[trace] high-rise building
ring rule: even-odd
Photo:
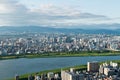
[[[84,74],[77,74],[73,72],[65,71],[61,71],[61,76],[62,80],[84,80]]]
[[[48,74],[47,72],[47,76],[49,80],[52,80],[50,79],[54,78],[54,73],[53,72],[49,72]]]
[[[88,62],[87,65],[87,71],[90,72],[98,72],[99,70],[99,63],[95,61],[93,62]]]

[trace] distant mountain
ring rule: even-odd
[[[97,25],[92,26],[88,25],[84,27],[91,27],[91,28],[90,30],[89,28],[87,29],[73,28],[69,29],[65,28],[55,28],[47,27],[33,26],[26,26],[18,27],[6,26],[0,27],[0,32],[37,32],[41,33],[45,32],[50,33],[80,33],[95,34],[120,34],[120,29],[95,29],[93,28],[92,30],[92,27],[96,27],[95,26],[99,27],[103,26],[101,27],[108,27],[109,28],[109,26],[107,25],[101,25],[97,26]],[[116,27],[119,27],[120,25],[117,24]]]

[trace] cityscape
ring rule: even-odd
[[[120,9],[119,11],[120,4],[120,0],[0,0],[0,80],[120,80]]]
[[[120,49],[120,37],[119,35],[115,35],[99,34],[66,34],[62,33],[58,34],[52,33],[37,33],[31,34],[27,33],[22,36],[18,35],[16,35],[21,37],[13,37],[9,38],[5,37],[0,39],[0,55],[13,55],[26,54],[38,54],[48,52],[64,52],[81,51],[103,51],[108,50],[119,51]]]

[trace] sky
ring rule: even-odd
[[[78,27],[81,25],[94,25],[105,24],[109,25],[114,24],[120,24],[120,9],[119,11],[120,5],[119,6],[120,0],[0,0],[0,26],[32,26],[30,25],[38,26],[57,27],[61,28],[62,27],[68,27],[66,28],[73,27]]]

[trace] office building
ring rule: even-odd
[[[87,65],[87,71],[90,72],[98,72],[99,70],[99,63],[94,61],[95,62],[88,62]]]

